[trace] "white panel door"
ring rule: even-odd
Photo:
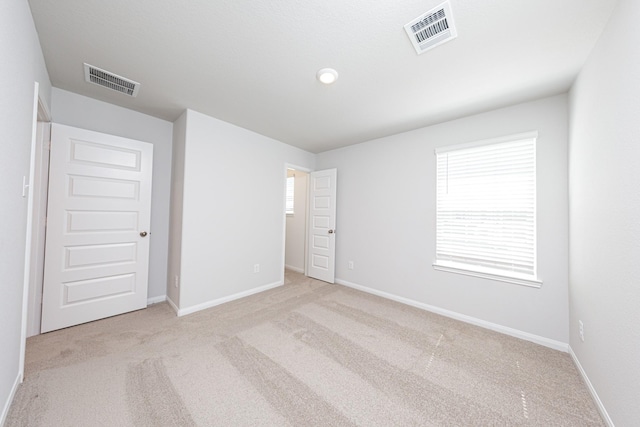
[[[337,169],[330,169],[321,171],[313,172],[309,175],[309,222],[307,274],[311,277],[334,284],[335,274],[335,248],[336,196]]]
[[[48,205],[42,314],[42,333],[143,308],[147,306],[147,293],[150,221],[151,183],[153,148],[152,144],[56,124],[52,124]]]

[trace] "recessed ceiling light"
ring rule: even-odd
[[[337,79],[338,78],[338,74],[336,70],[329,68],[322,68],[324,69],[320,69],[317,73],[317,79],[324,84],[330,84],[334,83]]]

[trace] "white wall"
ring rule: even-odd
[[[570,345],[614,424],[620,426],[638,425],[640,418],[640,285],[640,52],[638,46],[640,39],[640,3],[636,0],[621,0],[609,23],[570,92],[570,251]],[[578,320],[584,322],[585,342],[579,340]]]
[[[294,214],[286,216],[286,239],[285,266],[299,272],[304,272],[305,260],[306,215],[307,193],[307,180],[308,174],[302,171],[297,170],[287,172],[294,175]]]
[[[537,341],[558,348],[566,347],[568,340],[568,259],[567,98],[563,95],[518,105],[319,154],[316,161],[318,169],[338,168],[336,255],[336,275],[338,280],[473,318],[482,321],[534,335]],[[437,271],[431,266],[435,256],[435,147],[486,139],[535,130],[540,131],[537,146],[538,225],[538,252],[539,276],[544,282],[540,289]],[[349,260],[354,261],[354,270],[347,270]]]
[[[148,295],[149,299],[165,297],[167,288],[167,267],[169,228],[169,213],[171,182],[171,158],[172,152],[173,124],[167,121],[60,89],[52,88],[52,117],[54,122],[71,126],[138,140],[154,144],[153,165],[153,181],[151,209],[149,284]]]
[[[186,117],[186,137],[182,219],[180,309],[189,311],[205,307],[230,296],[281,283],[283,279],[284,251],[284,215],[285,163],[313,169],[315,155],[189,109]],[[254,273],[254,264],[260,264],[260,273]]]
[[[10,400],[19,380],[23,298],[27,216],[27,198],[22,198],[22,184],[23,176],[29,177],[34,118],[34,82],[38,81],[40,96],[49,108],[51,86],[28,4],[25,0],[3,0],[0,4],[0,100],[0,134],[2,138],[2,154],[0,158],[0,272],[2,295],[0,299],[0,342],[2,346],[0,353],[0,425],[4,421]]]

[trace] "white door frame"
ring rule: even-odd
[[[46,221],[48,190],[49,146],[51,127],[51,121],[44,121],[39,116],[37,124],[36,157],[35,172],[33,183],[30,187],[34,199],[32,212],[33,216],[30,262],[31,264],[29,282],[29,303],[27,323],[27,338],[41,333],[40,327],[44,266],[44,248],[46,229]]]
[[[282,255],[281,283],[284,283],[284,279],[286,248],[286,201],[285,199],[282,208],[283,224]],[[305,225],[304,264],[304,274],[307,275],[307,259],[306,255],[307,247],[307,232],[309,216],[308,218],[309,211],[308,206],[309,182],[307,181],[305,208],[305,219],[306,227]],[[284,168],[284,178],[285,186],[283,190],[286,196],[286,190],[287,170],[292,169],[309,174],[314,171],[308,168],[288,163],[285,163]]]
[[[29,315],[29,297],[31,289],[31,270],[33,261],[31,248],[37,243],[38,239],[44,238],[39,231],[34,235],[32,231],[34,219],[34,195],[41,190],[40,183],[35,182],[36,170],[36,155],[39,141],[38,122],[51,122],[51,115],[47,106],[40,95],[39,90],[39,83],[35,81],[34,86],[33,117],[31,145],[30,168],[28,184],[25,179],[25,197],[28,197],[25,256],[24,269],[23,294],[21,336],[19,364],[19,371],[20,383],[24,378],[24,367],[25,361],[26,339],[28,334],[27,327]],[[42,253],[39,259],[43,259],[44,253]],[[41,288],[42,283],[38,284]]]

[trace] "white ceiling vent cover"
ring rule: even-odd
[[[453,39],[457,37],[457,32],[455,28],[450,3],[447,1],[434,8],[408,23],[404,27],[417,53],[421,54],[437,46]]]
[[[84,69],[85,79],[87,82],[102,86],[125,94],[132,97],[136,97],[139,91],[140,83],[130,80],[88,64],[84,62]]]

